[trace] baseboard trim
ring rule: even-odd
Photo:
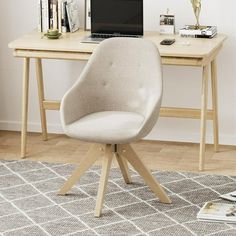
[[[21,129],[21,122],[13,121],[0,121],[0,130],[16,131],[20,131]],[[63,131],[60,124],[48,124],[47,126],[49,134],[50,133],[62,134],[63,132]],[[29,122],[28,125],[28,131],[33,132],[41,132],[41,124],[39,123],[33,122]]]
[[[189,143],[199,143],[199,134],[193,133],[185,134],[184,136],[180,136],[178,132],[178,135],[172,134],[171,137],[168,135],[163,134],[161,135],[150,135],[145,138],[145,140],[160,141],[182,142]],[[1,119],[0,124],[0,130],[13,131],[20,131],[21,129],[21,122],[13,121],[2,121]],[[220,144],[225,145],[236,145],[236,135],[229,135],[221,134],[220,137]],[[62,134],[63,132],[62,128],[60,124],[50,124],[50,123],[46,126],[48,127],[48,131],[49,133]],[[28,131],[33,132],[41,132],[41,127],[40,123],[34,122],[29,122],[28,125]],[[213,143],[213,136],[210,134],[208,134],[206,139],[206,143],[211,144]]]

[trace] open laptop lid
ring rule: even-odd
[[[143,0],[91,0],[91,30],[92,34],[101,34],[134,35],[138,35],[143,36]]]

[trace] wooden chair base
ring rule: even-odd
[[[115,155],[123,176],[125,183],[129,184],[132,183],[127,161],[131,164],[136,171],[141,175],[146,183],[151,189],[159,199],[163,203],[170,204],[171,201],[163,189],[158,182],[153,176],[137,155],[130,145],[127,144],[123,145],[102,145],[98,144],[92,146],[79,166],[72,174],[70,178],[67,181],[62,187],[58,194],[61,195],[65,195],[79,180],[84,173],[92,166],[99,156],[103,155],[102,170],[100,180],[96,205],[95,210],[95,217],[100,217],[101,215],[108,179],[113,157]]]

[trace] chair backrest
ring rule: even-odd
[[[80,78],[79,84],[84,88],[83,94],[88,93],[91,101],[89,105],[93,112],[104,111],[125,111],[136,112],[144,115],[149,105],[151,99],[154,104],[161,100],[162,94],[162,72],[161,61],[158,49],[152,42],[141,39],[127,38],[113,38],[104,41],[97,47]]]

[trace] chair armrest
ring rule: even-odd
[[[89,98],[88,97],[87,89],[85,88],[83,79],[80,78],[74,85],[63,97],[61,102],[60,113],[62,125],[65,126],[81,118],[87,114],[91,113],[88,103],[87,103]]]
[[[148,135],[151,131],[155,125],[158,119],[160,111],[162,100],[162,91],[159,91],[159,97],[155,96],[157,95],[153,96],[155,97],[154,99],[150,99],[147,104],[145,113],[144,114],[144,120],[141,127],[140,126],[140,131],[138,135],[139,139],[140,139]]]

